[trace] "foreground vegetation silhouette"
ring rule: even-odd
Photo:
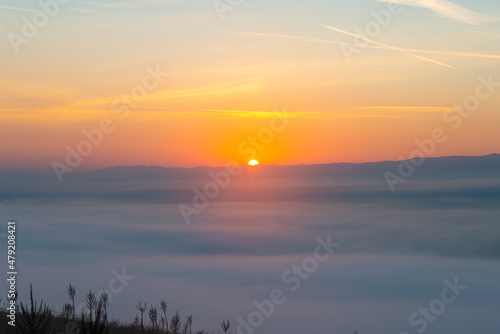
[[[140,300],[136,307],[139,312],[131,323],[121,323],[115,320],[108,321],[109,296],[104,292],[98,296],[90,290],[86,295],[84,306],[78,315],[75,307],[76,291],[74,286],[69,284],[67,291],[70,301],[64,304],[59,312],[48,306],[42,299],[39,303],[34,299],[32,286],[30,284],[30,301],[28,305],[21,303],[17,305],[15,327],[10,325],[5,321],[1,321],[0,332],[8,334],[133,334],[137,333],[152,334],[192,334],[193,315],[189,315],[183,323],[178,311],[169,319],[167,313],[167,302],[162,300],[160,304],[160,311],[152,305],[142,304]],[[229,325],[229,320],[222,322],[224,331],[227,332]],[[1,319],[8,319],[4,307],[0,313]],[[199,330],[194,334],[209,334],[209,331]],[[145,320],[145,314],[149,318]]]
[[[69,284],[67,290],[70,302],[64,304],[59,312],[48,306],[42,299],[39,303],[33,299],[33,290],[30,284],[30,303],[27,305],[21,302],[17,305],[15,327],[8,324],[6,320],[8,314],[3,307],[0,314],[3,320],[0,326],[0,333],[11,334],[192,334],[193,315],[188,315],[183,323],[177,310],[169,321],[167,314],[167,302],[163,299],[160,304],[160,312],[151,304],[148,310],[146,303],[142,304],[140,300],[136,306],[138,311],[132,323],[121,323],[115,320],[108,321],[109,296],[105,293],[98,296],[90,290],[85,297],[85,306],[78,315],[75,307],[76,291],[75,287]],[[223,333],[228,334],[231,324],[229,320],[223,320],[220,324]],[[199,330],[194,334],[215,334],[215,332]],[[145,320],[145,313],[148,318]],[[16,292],[16,301],[18,296]]]

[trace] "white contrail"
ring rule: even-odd
[[[337,32],[365,40],[366,41],[379,46],[383,48],[398,51],[418,59],[433,63],[450,68],[455,69],[457,68],[439,61],[422,56],[414,54],[405,49],[399,48],[375,41],[363,36],[346,31],[333,27],[326,25],[320,24],[320,26]]]
[[[3,5],[0,5],[0,8],[10,9],[13,10],[29,12],[38,12],[37,10],[29,9],[27,9],[15,7]]]
[[[244,35],[251,36],[258,36],[291,39],[314,43],[327,44],[347,45],[358,46],[354,43],[344,42],[333,40],[329,40],[307,37],[273,33],[246,32],[242,31],[232,31],[231,33]],[[494,54],[488,54],[467,52],[455,51],[426,50],[420,49],[400,48],[396,48],[399,50],[403,50],[408,52],[417,53],[429,54],[442,55],[455,56],[477,58],[483,58],[500,59],[500,55]],[[366,45],[362,47],[378,49],[388,49],[384,46],[372,45]]]
[[[484,21],[493,20],[497,20],[497,18],[484,14],[473,11],[447,0],[377,0],[383,2],[396,3],[416,7],[422,7],[433,11],[443,16],[473,25],[477,25]]]

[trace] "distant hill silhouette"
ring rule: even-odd
[[[237,177],[255,177],[279,179],[284,178],[350,178],[371,179],[383,178],[383,174],[387,171],[397,172],[400,161],[382,161],[380,162],[356,163],[338,163],[307,165],[261,165],[257,167],[242,166],[244,171]],[[206,167],[202,166],[192,168],[149,166],[117,166],[94,171],[80,172],[76,171],[65,175],[63,184],[81,181],[114,181],[193,180],[206,179],[209,172],[223,170],[225,167]],[[443,180],[462,179],[484,179],[500,177],[500,154],[491,154],[484,156],[455,156],[431,158],[426,158],[424,163],[417,167],[411,179],[439,179]],[[5,172],[0,174],[0,187],[16,184],[31,184],[40,182],[46,184],[58,183],[56,176],[52,173],[46,174],[38,174],[30,172]]]
[[[59,183],[56,176],[51,174],[7,173],[0,173],[0,202],[19,199],[61,201],[91,199],[117,201],[131,201],[149,203],[183,203],[192,201],[194,187],[202,187],[213,180],[209,175],[225,170],[221,167],[171,168],[155,166],[118,166],[95,171],[66,174],[63,182]],[[217,199],[230,201],[241,200],[263,201],[274,199],[299,201],[330,200],[341,198],[380,198],[395,195],[401,199],[402,193],[392,194],[383,174],[387,171],[397,174],[401,161],[384,161],[371,163],[338,163],[314,165],[290,165],[286,166],[262,165],[255,167],[243,166],[240,174],[231,178],[231,188],[243,191],[221,192]],[[459,156],[435,158],[428,158],[422,165],[415,168],[415,172],[402,183],[398,183],[398,190],[416,184],[420,181],[460,182],[467,185],[467,190],[463,190],[463,195],[473,194],[487,196],[496,201],[500,195],[500,189],[497,182],[490,183],[489,180],[500,179],[500,153],[476,157]],[[452,184],[437,185],[435,191],[446,189],[450,196],[459,194]],[[427,186],[427,191],[433,190]],[[425,196],[431,196],[428,191]]]
[[[240,176],[243,177],[256,174],[265,178],[336,178],[340,177],[347,178],[382,178],[385,171],[397,172],[400,161],[384,161],[380,162],[360,163],[339,163],[308,165],[286,165],[282,166],[272,165],[261,165],[257,167],[251,167],[245,166]],[[423,164],[417,167],[412,178],[421,179],[448,179],[491,178],[500,177],[500,153],[483,156],[456,156],[432,158],[427,158]],[[153,180],[167,180],[200,179],[206,178],[208,173],[212,170],[220,170],[225,169],[220,167],[170,168],[155,166],[118,166],[95,171],[75,174],[70,176],[79,179],[85,179],[98,181]]]

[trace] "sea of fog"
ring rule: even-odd
[[[198,208],[192,204],[197,188],[202,193],[211,179],[208,174],[192,179],[101,179],[70,177],[61,185],[54,178],[11,176],[0,192],[0,210],[3,221],[16,220],[19,300],[26,301],[32,283],[35,298],[42,299],[57,310],[68,300],[66,289],[69,282],[76,287],[78,306],[88,291],[98,292],[104,289],[111,295],[110,317],[131,323],[138,312],[136,305],[138,301],[159,307],[161,299],[167,300],[170,317],[178,310],[182,318],[193,314],[193,330],[203,329],[220,333],[221,320],[231,319],[231,333],[275,333],[279,334],[326,333],[378,333],[497,334],[500,290],[500,179],[408,180],[391,193],[383,177],[366,180],[284,176],[280,178],[262,177],[255,173],[232,177],[229,185],[206,203],[199,199]],[[187,222],[178,207],[196,209]],[[1,232],[1,255],[6,251],[6,226]]]

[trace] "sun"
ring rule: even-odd
[[[259,165],[259,162],[256,160],[252,160],[248,162],[248,165],[251,166],[255,166]]]

